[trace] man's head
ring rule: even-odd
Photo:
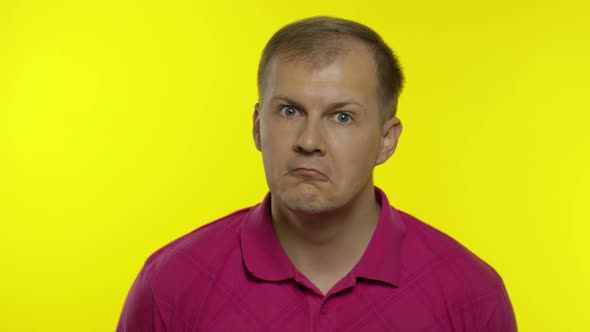
[[[259,101],[256,105],[253,131],[256,147],[262,152],[267,181],[274,199],[291,210],[312,213],[331,211],[344,206],[364,191],[372,189],[372,171],[375,166],[384,162],[394,153],[401,130],[401,123],[395,116],[397,99],[402,86],[403,77],[394,56],[378,35],[368,28],[354,22],[328,17],[320,17],[295,22],[278,31],[267,44],[259,67]],[[384,72],[390,73],[386,83]]]

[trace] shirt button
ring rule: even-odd
[[[326,309],[328,309],[326,304],[323,304],[320,308],[320,313],[322,314],[326,314],[328,310]]]

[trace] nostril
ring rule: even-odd
[[[323,149],[314,147],[312,148],[306,148],[306,147],[299,144],[296,144],[294,147],[295,152],[296,152],[303,155],[311,155],[318,154],[322,155],[323,153]]]

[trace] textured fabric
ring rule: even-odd
[[[423,331],[487,331],[510,332],[517,330],[512,307],[502,280],[495,270],[453,239],[423,222],[389,205],[386,195],[375,186],[375,198],[381,205],[381,215],[370,243],[358,264],[324,296],[290,261],[275,235],[270,217],[270,193],[259,205],[241,210],[204,226],[176,240],[157,251],[148,258],[130,289],[116,331],[279,331],[283,332],[296,331]]]

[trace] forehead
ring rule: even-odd
[[[377,68],[371,51],[364,45],[359,42],[348,42],[331,53],[310,58],[303,55],[298,57],[293,55],[277,56],[270,61],[265,77],[265,100],[277,95],[288,95],[294,98],[298,97],[302,98],[313,97],[326,99],[353,98],[361,99],[364,104],[372,104],[377,97]]]

